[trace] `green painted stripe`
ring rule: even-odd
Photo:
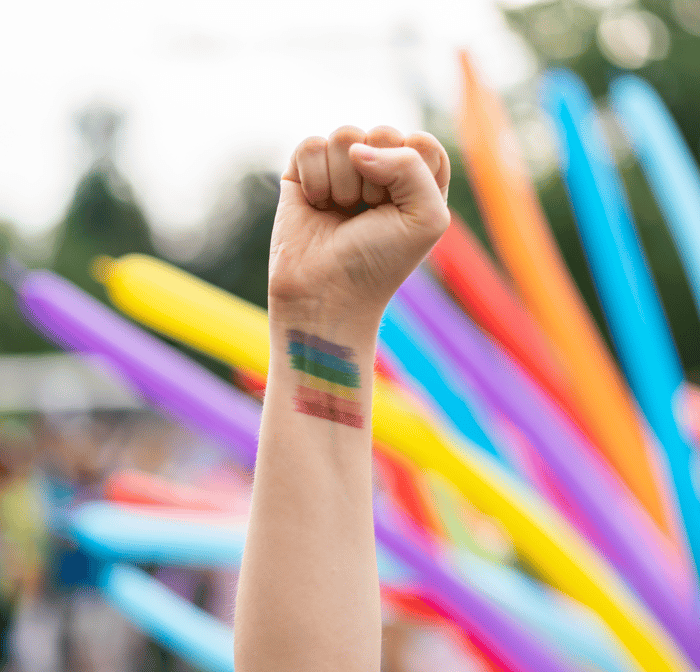
[[[360,387],[359,375],[336,370],[300,355],[294,355],[290,358],[292,368],[302,371],[323,379],[329,382],[339,384],[348,387]]]

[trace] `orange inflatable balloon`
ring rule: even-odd
[[[680,538],[668,484],[657,465],[657,458],[640,425],[638,413],[626,384],[613,362],[570,276],[546,221],[518,147],[518,143],[501,102],[478,78],[466,54],[460,52],[464,86],[459,118],[459,139],[465,163],[469,168],[470,179],[495,249],[516,283],[526,303],[552,341],[568,374],[568,390],[578,417],[583,418],[596,444],[661,527],[676,540]]]

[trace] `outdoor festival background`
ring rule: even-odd
[[[380,335],[375,440],[376,517],[384,627],[382,670],[390,672],[433,670],[690,670],[700,667],[698,448],[700,437],[700,243],[700,122],[700,0],[565,0],[495,4],[486,1],[454,3],[307,3],[295,13],[272,1],[252,11],[216,2],[149,6],[70,3],[35,13],[15,7],[4,22],[0,83],[6,82],[6,100],[0,107],[0,545],[1,669],[12,671],[233,670],[232,614],[255,449],[255,424],[264,388],[267,261],[280,175],[296,142],[346,124],[430,131],[445,145],[451,160],[451,231],[388,308]]]

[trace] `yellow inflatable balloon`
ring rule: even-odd
[[[269,357],[269,340],[267,312],[256,305],[234,297],[229,293],[157,259],[143,255],[131,254],[116,260],[103,256],[97,257],[93,263],[92,274],[104,284],[111,301],[138,321],[172,338],[234,366],[266,376]]]
[[[426,416],[425,410],[410,396],[396,386],[378,379],[374,387],[373,428],[375,438],[410,458],[419,467],[436,471],[453,483],[463,496],[484,513],[501,521],[519,551],[546,581],[599,613],[644,671],[652,672],[682,672],[692,668],[677,646],[646,608],[629,590],[611,567],[568,524],[553,508],[532,491],[528,491],[465,441],[458,441]],[[213,356],[230,365],[265,374],[270,351],[266,312],[162,261],[139,254],[131,254],[116,260],[100,258],[96,274],[104,284],[110,298],[121,310],[153,329]]]

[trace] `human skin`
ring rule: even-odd
[[[282,179],[280,201],[272,234],[269,278],[270,364],[261,425],[248,532],[239,580],[235,618],[235,665],[237,672],[364,672],[380,670],[381,615],[372,512],[371,453],[371,407],[374,357],[380,318],[391,296],[446,230],[450,219],[446,203],[450,169],[446,152],[434,137],[421,132],[405,137],[392,127],[380,126],[368,132],[345,125],[326,138],[309,137],[298,146]],[[322,380],[333,367],[348,371],[341,383]],[[307,404],[305,399],[317,400],[319,388],[330,406]],[[324,367],[308,361],[323,357]]]

